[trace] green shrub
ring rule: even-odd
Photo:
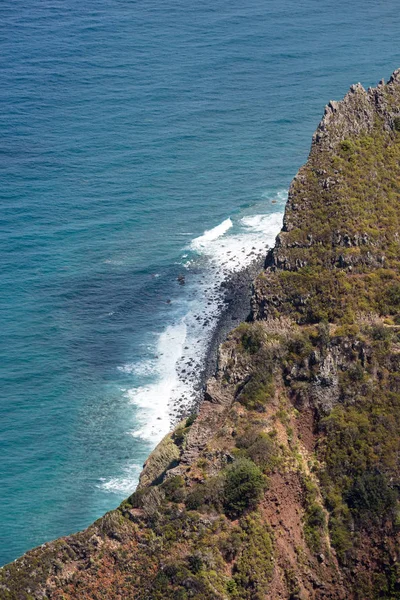
[[[202,569],[203,565],[203,560],[200,554],[196,553],[188,557],[188,561],[190,570],[194,573],[196,574],[197,573]]]
[[[227,515],[232,518],[236,518],[248,510],[254,509],[259,501],[266,486],[266,480],[258,466],[253,461],[244,458],[236,461],[226,469],[225,473],[224,490],[224,508]]]
[[[173,502],[182,502],[185,496],[184,487],[184,481],[183,477],[179,476],[175,476],[164,481],[161,486],[166,496],[166,499]]]
[[[176,429],[172,435],[173,440],[176,445],[182,447],[185,445],[186,438],[190,428],[193,424],[197,417],[196,413],[192,413],[186,420],[185,422],[180,424]]]
[[[259,370],[252,374],[248,382],[246,383],[238,397],[239,401],[249,410],[255,410],[253,411],[263,412],[269,400],[274,396],[275,389],[271,372]]]
[[[246,330],[242,336],[241,341],[242,345],[245,350],[251,354],[255,354],[261,349],[263,342],[264,337],[262,332],[259,327],[254,325]]]
[[[237,586],[235,580],[231,579],[227,581],[226,588],[227,591],[230,596],[235,596],[237,592]]]
[[[353,513],[358,518],[369,519],[367,518],[380,519],[395,508],[397,501],[397,494],[388,484],[386,477],[379,473],[370,473],[366,472],[355,480],[352,486],[345,496],[347,503]]]
[[[244,450],[246,457],[250,459],[265,472],[269,472],[275,468],[279,463],[279,450],[275,440],[271,435],[259,431],[259,429],[255,427],[250,427],[237,439],[236,444],[237,447]]]
[[[359,382],[363,380],[364,378],[364,370],[360,361],[358,361],[350,367],[348,371],[348,376],[351,382]]]
[[[287,357],[290,362],[298,362],[305,358],[309,356],[313,349],[312,344],[308,335],[304,334],[297,333],[287,341]]]
[[[311,527],[324,527],[326,520],[325,513],[322,507],[318,503],[314,503],[308,507],[307,512],[307,524]]]
[[[142,488],[135,491],[124,503],[124,505],[127,504],[131,507],[136,508],[143,508],[143,506],[145,499],[147,489]]]
[[[193,413],[189,415],[186,421],[185,426],[187,428],[192,426],[195,421],[197,417],[197,414],[195,413]]]
[[[186,437],[187,432],[186,428],[182,425],[176,429],[172,435],[173,440],[176,445],[180,447],[182,447],[184,444]]]
[[[235,559],[238,554],[243,542],[243,533],[241,528],[237,527],[232,530],[227,537],[222,538],[219,544],[219,548],[223,557],[226,562],[231,562]]]
[[[374,341],[386,341],[390,339],[392,334],[389,328],[384,326],[383,324],[377,324],[371,327],[369,332],[371,336]]]
[[[224,481],[222,476],[217,477],[210,477],[205,482],[196,485],[186,498],[185,503],[188,510],[206,511],[210,509],[214,509],[218,512],[222,512],[224,497]]]
[[[305,510],[304,521],[304,533],[307,544],[312,551],[316,552],[321,550],[322,540],[322,532],[326,525],[326,517],[325,512],[319,502],[318,488],[310,476],[303,474],[301,478],[304,497],[304,506]]]
[[[320,323],[317,326],[317,335],[316,339],[318,343],[321,347],[326,347],[328,344],[330,340],[330,336],[329,323],[325,321]]]
[[[330,539],[333,546],[334,547],[339,559],[342,563],[346,561],[347,555],[354,545],[348,522],[343,521],[340,517],[331,516],[329,520]]]
[[[400,310],[400,283],[396,282],[389,286],[386,293],[386,300],[389,307],[389,310],[391,314],[396,312]]]
[[[355,150],[355,146],[353,142],[351,140],[347,139],[341,142],[341,149],[346,155],[348,154],[352,154]]]
[[[251,425],[246,428],[242,434],[237,437],[236,442],[236,446],[241,449],[247,449],[255,443],[260,434],[260,426]]]
[[[268,587],[273,571],[273,546],[271,537],[268,527],[259,514],[253,513],[242,519],[240,523],[243,531],[243,544],[233,570],[233,579],[236,585],[231,588],[231,597],[240,600],[263,600],[267,597]]]

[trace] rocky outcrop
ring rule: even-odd
[[[381,126],[388,131],[395,129],[395,119],[400,116],[398,101],[400,78],[400,69],[396,69],[386,85],[383,79],[376,88],[370,88],[366,91],[360,83],[351,86],[349,91],[342,101],[330,101],[325,108],[324,115],[313,137],[312,144],[312,151],[334,151],[338,144],[346,139],[370,134],[373,130],[376,116],[382,119]]]
[[[399,530],[400,448],[400,217],[400,70],[388,82],[366,92],[358,83],[341,102],[330,102],[313,139],[310,156],[291,184],[282,232],[254,284],[251,318],[231,332],[220,348],[217,373],[209,379],[198,414],[182,421],[160,444],[146,462],[137,491],[120,506],[82,532],[39,547],[0,571],[0,596],[6,600],[180,599],[215,600],[367,600],[400,598]]]
[[[359,84],[353,86],[342,101],[329,103],[314,136],[308,161],[299,171],[290,186],[282,230],[277,238],[275,246],[267,255],[265,265],[266,272],[256,280],[252,302],[252,318],[274,318],[281,313],[293,312],[289,305],[296,304],[303,315],[311,300],[310,293],[321,293],[312,276],[317,269],[324,270],[331,280],[344,272],[362,277],[367,273],[390,267],[399,250],[398,177],[397,140],[400,127],[400,70],[396,70],[386,85],[382,81],[378,86],[367,91]],[[311,274],[304,286],[306,294],[301,293],[300,276],[297,287],[299,293],[287,298],[282,287],[284,277],[274,277],[273,273],[282,272],[303,273],[306,268]],[[340,303],[339,297],[335,297],[334,303]],[[394,170],[388,177],[388,170]]]
[[[150,455],[143,466],[143,470],[140,475],[139,484],[140,487],[145,487],[157,482],[158,480],[162,480],[163,474],[169,469],[173,468],[178,461],[180,457],[179,449],[172,438],[171,434],[167,434]]]

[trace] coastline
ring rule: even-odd
[[[253,282],[264,267],[267,255],[274,246],[281,227],[287,198],[287,190],[278,191],[271,204],[277,204],[274,211],[269,213],[261,212],[257,214],[243,217],[237,223],[240,228],[231,235],[225,233],[232,228],[231,218],[227,219],[191,242],[191,246],[198,256],[206,257],[209,262],[197,281],[200,286],[194,291],[200,300],[200,305],[192,306],[182,322],[189,333],[184,341],[181,356],[174,365],[177,382],[175,389],[181,392],[170,399],[168,406],[168,417],[169,423],[164,435],[190,414],[198,412],[202,403],[207,380],[217,373],[219,346],[225,341],[228,334],[242,322],[247,320],[250,314]],[[189,276],[191,263],[188,263],[189,271],[186,282],[190,287],[193,281]],[[161,354],[169,353],[169,349],[163,346]],[[185,282],[183,274],[178,282]],[[175,332],[169,339],[174,340]]]
[[[252,262],[236,272],[231,273],[220,285],[221,301],[222,305],[215,326],[207,343],[198,380],[197,388],[195,396],[189,405],[180,405],[179,399],[171,405],[171,409],[177,409],[171,422],[171,430],[181,420],[193,413],[197,413],[203,400],[206,381],[216,373],[218,366],[218,354],[219,346],[225,341],[227,334],[250,316],[250,300],[252,295],[253,281],[262,269],[265,262],[265,258],[269,248],[266,248],[265,252],[258,253]],[[183,382],[187,380],[185,375],[179,374]]]
[[[224,305],[218,318],[217,324],[211,337],[209,342],[204,361],[204,373],[202,377],[203,391],[206,382],[208,378],[214,375],[218,367],[218,351],[220,344],[224,342],[229,332],[235,328],[242,322],[247,320],[250,314],[250,303],[254,280],[262,269],[265,262],[265,257],[264,253],[259,253],[252,263],[241,270],[231,275],[227,280],[222,283],[221,287],[224,291],[223,301]]]
[[[292,183],[285,214],[284,228],[275,242],[273,261],[265,277],[254,278],[262,267],[264,252],[251,253],[250,263],[219,285],[221,303],[205,344],[197,374],[204,379],[216,372],[219,345],[237,321],[247,317],[253,286],[254,319],[262,319],[266,334],[255,337],[257,323],[246,324],[248,338],[236,336],[221,351],[221,368],[196,419],[183,424],[163,439],[147,461],[140,489],[85,530],[36,548],[2,570],[0,585],[9,599],[53,597],[58,598],[147,598],[245,598],[307,598],[341,600],[371,596],[386,597],[395,593],[398,492],[395,485],[398,478],[398,338],[396,323],[400,317],[398,251],[382,266],[382,255],[398,245],[397,197],[387,193],[386,183],[393,189],[399,177],[400,147],[395,113],[383,111],[384,122],[361,115],[354,145],[354,162],[347,159],[348,144],[354,144],[334,125],[352,123],[351,115],[359,116],[359,97],[349,95],[338,105],[340,110],[330,126],[335,135],[329,152],[323,151],[331,130],[318,126],[327,136],[314,144],[308,160]],[[351,190],[359,190],[353,174],[361,170],[369,176],[363,183],[367,194],[355,211],[362,216],[352,237],[339,233],[353,227],[353,213],[348,209]],[[270,335],[277,332],[271,317],[278,300],[278,314],[292,322],[271,346]],[[387,203],[386,237],[375,243],[383,229],[378,217],[369,237],[364,233],[373,215],[379,215]],[[352,264],[343,265],[342,254],[349,241],[353,247],[366,246],[364,254],[352,253]],[[340,159],[343,193],[325,175],[334,173]],[[375,89],[367,92],[373,118],[377,108]],[[333,207],[327,216],[328,231],[321,227],[321,211]],[[350,94],[367,94],[363,88],[352,86]],[[389,93],[394,76],[379,94]],[[378,172],[370,171],[372,158]]]
[[[253,282],[265,264],[265,258],[281,229],[287,190],[278,190],[270,203],[276,205],[271,212],[260,211],[255,214],[226,219],[190,242],[183,255],[175,276],[175,286],[182,286],[182,295],[170,303],[177,308],[157,338],[154,355],[148,362],[146,358],[141,366],[150,367],[148,380],[127,390],[128,401],[138,408],[135,428],[127,433],[150,443],[149,452],[188,415],[198,412],[203,401],[207,381],[217,372],[219,347],[230,332],[249,316],[251,308],[252,286]],[[130,462],[120,475],[105,477],[100,485],[108,491],[127,494],[133,489],[129,481],[135,480],[143,462],[138,460],[134,465]]]

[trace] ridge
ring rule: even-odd
[[[230,333],[220,348],[217,373],[208,380],[199,413],[184,420],[158,445],[145,464],[136,493],[84,531],[37,547],[0,571],[0,596],[6,600],[73,599],[198,600],[366,600],[400,598],[399,527],[400,447],[400,68],[388,81],[366,91],[360,84],[353,86],[341,102],[330,102],[314,135],[307,163],[301,168],[290,186],[283,227],[253,286],[250,318]]]

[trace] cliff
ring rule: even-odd
[[[40,546],[0,571],[0,597],[5,600],[41,599],[74,600],[113,599],[170,600],[352,599],[400,598],[399,544],[400,370],[400,69],[385,83],[367,91],[360,85],[353,86],[342,102],[330,102],[314,136],[309,158],[291,183],[282,232],[254,284],[250,319],[231,332],[220,349],[217,374],[208,381],[199,414],[181,423],[153,452],[145,466],[136,493],[83,532]]]

